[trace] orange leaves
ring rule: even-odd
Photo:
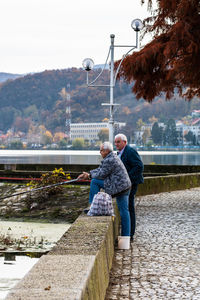
[[[124,106],[122,110],[124,114],[125,113],[127,115],[131,114],[131,110],[126,106]]]
[[[62,132],[56,132],[54,135],[53,140],[54,142],[58,142],[65,138],[66,137],[64,133]]]
[[[123,77],[128,82],[134,81],[133,91],[138,99],[143,98],[150,102],[157,96],[164,92],[168,100],[174,95],[176,89],[178,89],[180,95],[184,96],[189,100],[196,95],[200,96],[200,41],[199,37],[200,21],[200,0],[161,0],[157,2],[158,9],[154,13],[154,17],[144,20],[148,25],[146,32],[154,32],[154,37],[152,41],[145,46],[142,50],[127,57],[124,61],[120,70],[119,77]],[[151,10],[153,10],[152,1],[147,1],[150,5]],[[185,94],[182,91],[188,88]]]

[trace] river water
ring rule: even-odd
[[[39,259],[30,256],[24,255],[16,255],[15,260],[11,261],[7,261],[4,257],[2,249],[4,245],[1,242],[3,237],[8,237],[12,240],[17,242],[15,243],[6,250],[10,253],[14,252],[19,240],[23,241],[27,240],[27,245],[23,244],[25,248],[22,250],[25,252],[37,252],[41,253],[50,250],[60,238],[69,228],[71,224],[53,224],[43,223],[21,222],[16,222],[6,221],[0,220],[0,286],[0,300],[4,300],[8,293],[27,273],[34,265]],[[41,240],[43,241],[41,245]]]
[[[0,300],[4,300],[10,290],[19,282],[34,265],[38,260],[38,258],[31,258],[27,256],[17,256],[15,261],[11,263],[5,264],[4,259],[4,257],[0,257]]]
[[[72,150],[8,150],[0,150],[0,164],[64,164],[100,164],[101,159],[99,151]],[[156,163],[154,164],[173,165],[200,165],[200,151],[139,151],[144,164],[149,164]]]

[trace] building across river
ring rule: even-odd
[[[101,130],[106,128],[107,130],[109,127],[109,123],[107,122],[98,122],[94,123],[71,123],[70,126],[70,138],[72,141],[77,138],[82,138],[90,141],[99,140],[98,134]],[[116,122],[115,125],[118,129],[120,129],[126,125],[126,123],[120,122]]]

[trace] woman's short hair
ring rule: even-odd
[[[109,150],[110,152],[113,151],[113,147],[112,143],[111,143],[107,141],[103,143],[102,146],[104,150]]]
[[[123,134],[119,134],[121,133],[118,134],[114,137],[116,138],[114,139],[119,138],[123,141],[127,142],[127,137]]]

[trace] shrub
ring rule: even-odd
[[[54,185],[62,182],[68,180],[72,179],[71,178],[69,173],[65,173],[62,168],[58,169],[56,168],[50,173],[46,173],[41,176],[39,181],[32,181],[26,185],[29,186],[33,189],[40,188],[44,187],[44,189],[39,189],[41,190],[36,191],[38,197],[39,197],[42,199],[46,199],[49,197],[48,196],[57,194],[61,192],[62,192],[62,185],[58,185],[54,186]],[[48,186],[50,187],[45,187]]]

